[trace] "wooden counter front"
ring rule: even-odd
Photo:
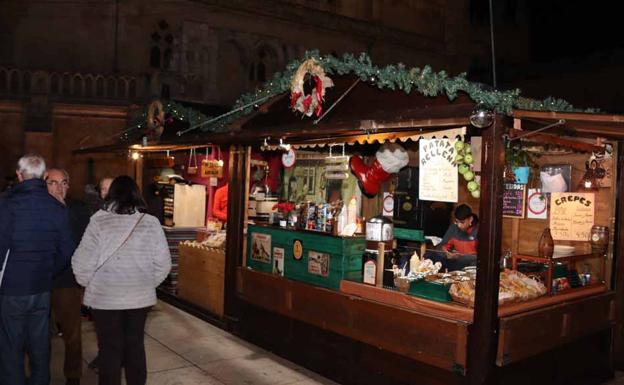
[[[179,249],[179,264],[178,287],[178,294],[180,298],[185,300],[209,311],[219,317],[223,317],[224,311],[224,268],[225,254],[224,250],[198,248],[180,244]]]
[[[615,296],[613,292],[605,292],[602,286],[602,293],[584,297],[570,298],[545,297],[545,299],[559,299],[560,302],[532,310],[500,318],[498,348],[496,362],[497,366],[503,366],[549,350],[584,336],[603,330],[611,328],[615,322]],[[600,288],[592,288],[592,290],[600,290]]]
[[[460,374],[465,374],[468,330],[468,323],[460,320],[447,318],[429,313],[412,311],[402,308],[319,287],[244,268],[238,268],[237,289],[239,297],[246,302],[339,334],[430,365]]]

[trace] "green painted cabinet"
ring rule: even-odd
[[[365,247],[365,240],[363,236],[349,237],[337,237],[327,234],[318,232],[301,230],[292,230],[273,226],[249,225],[248,230],[247,255],[246,266],[255,270],[282,275],[287,278],[337,290],[342,279],[361,280],[361,265],[362,257]]]

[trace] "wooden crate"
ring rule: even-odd
[[[274,252],[275,248],[283,249],[284,259],[284,277],[291,279],[301,281],[314,285],[338,290],[342,279],[348,278],[361,280],[361,263],[365,245],[365,237],[338,237],[323,233],[311,231],[303,231],[284,229],[277,227],[251,225],[248,229],[247,261],[246,266],[258,271],[274,273]],[[265,261],[260,258],[254,258],[252,251],[254,234],[262,234],[270,237],[263,248],[267,253]],[[300,259],[295,258],[294,247],[297,242],[301,247]],[[314,257],[325,260],[324,266],[313,261]]]
[[[201,249],[180,244],[179,249],[179,259],[178,294],[180,298],[190,302],[207,310],[220,317],[223,317],[224,299],[224,272],[225,254],[224,250],[214,249]]]

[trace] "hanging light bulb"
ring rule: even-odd
[[[140,156],[139,152],[132,152],[131,157],[132,159],[136,161],[137,160],[141,157]]]
[[[478,128],[484,128],[489,126],[493,123],[494,117],[494,112],[488,107],[484,103],[480,103],[475,106],[470,116],[470,123],[474,126]]]

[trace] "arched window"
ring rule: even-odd
[[[173,49],[173,44],[175,39],[170,29],[169,25],[165,20],[161,20],[157,25],[157,29],[151,35],[150,63],[150,67],[155,69],[168,70],[172,69]]]
[[[276,57],[271,50],[261,46],[254,55],[250,66],[249,75],[249,79],[251,87],[258,87],[267,81],[273,74],[276,68],[277,61]]]

